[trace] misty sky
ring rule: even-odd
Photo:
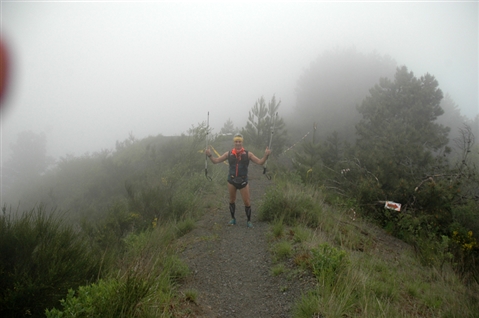
[[[324,50],[355,47],[359,52],[367,54],[375,51],[382,55],[389,55],[400,65],[404,65],[418,77],[428,72],[436,77],[443,92],[449,94],[465,115],[472,119],[478,112],[478,3],[401,2],[187,2],[43,1],[1,1],[1,33],[11,57],[11,76],[8,94],[1,109],[1,139],[2,159],[20,131],[46,132],[49,154],[56,157],[114,148],[116,140],[125,140],[131,132],[137,138],[159,135],[178,135],[205,120],[208,112],[213,133],[217,133],[229,117],[237,128],[245,126],[249,109],[263,95],[267,101],[274,95],[281,100],[280,115],[285,116],[294,110],[296,83],[302,73]]]

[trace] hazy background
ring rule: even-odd
[[[249,109],[262,95],[268,100],[274,95],[281,100],[282,116],[294,111],[296,82],[305,69],[325,50],[353,47],[364,53],[375,51],[382,55],[390,55],[400,65],[405,65],[418,77],[428,72],[436,77],[443,92],[449,94],[467,117],[473,118],[479,113],[478,98],[478,2],[448,3],[304,2],[225,3],[193,2],[1,2],[1,33],[11,57],[11,75],[8,95],[1,108],[1,142],[2,162],[7,159],[10,142],[14,142],[18,133],[25,130],[46,133],[48,154],[57,157],[114,148],[116,140],[125,140],[131,132],[137,139],[152,135],[179,135],[206,118],[210,111],[210,125],[216,134],[229,117],[237,127],[245,126]]]

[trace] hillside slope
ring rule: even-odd
[[[271,212],[271,196],[264,196],[268,188],[279,186],[285,193],[277,198],[284,202],[276,206],[292,210],[288,205],[299,204],[298,218],[314,194],[309,189],[295,186],[284,187],[265,177],[261,166],[251,164],[249,173],[254,229],[247,229],[244,208],[239,192],[236,201],[237,226],[229,226],[228,196],[226,185],[226,169],[214,178],[223,185],[216,193],[212,193],[211,208],[201,217],[194,230],[179,239],[178,253],[191,270],[191,274],[178,288],[184,299],[193,294],[190,302],[182,302],[178,311],[180,317],[308,317],[312,315],[374,317],[387,315],[393,317],[421,317],[440,316],[447,312],[457,316],[475,316],[476,306],[469,301],[470,293],[455,277],[452,271],[425,265],[419,260],[413,247],[389,234],[384,230],[355,215],[353,208],[349,210],[329,205],[320,199],[313,202],[319,206],[320,223],[314,228],[289,227],[282,221],[281,235],[277,234],[277,225],[258,221],[258,211],[264,201],[270,214],[281,216],[283,211]],[[327,266],[312,254],[322,246],[330,247],[329,251],[343,251],[348,255],[343,264],[347,269],[332,288],[327,288],[314,271],[314,266]],[[291,249],[284,258],[278,256],[278,246],[286,246]],[[334,254],[323,254],[328,262],[336,260]],[[217,149],[227,149],[226,142],[218,145]],[[450,302],[462,304],[452,306]],[[215,168],[226,168],[220,165]]]

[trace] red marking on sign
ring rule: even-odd
[[[399,211],[400,211],[401,207],[401,204],[390,201],[386,201],[385,206],[385,208],[394,210]]]

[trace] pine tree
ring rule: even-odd
[[[235,132],[234,129],[234,125],[230,118],[228,118],[228,119],[224,124],[220,131],[220,135],[222,134],[226,135],[229,134],[233,134]]]
[[[386,78],[381,78],[379,84],[370,90],[370,94],[357,109],[364,116],[356,127],[358,136],[357,145],[357,151],[359,160],[369,172],[376,177],[386,195],[407,201],[408,196],[404,189],[414,189],[414,185],[438,168],[437,164],[440,152],[447,145],[449,128],[442,126],[436,122],[437,117],[443,114],[443,110],[440,105],[443,95],[434,77],[428,74],[418,79],[404,67],[398,68],[393,81]]]
[[[281,102],[277,102],[274,95],[267,106],[264,97],[259,98],[249,113],[248,121],[245,127],[241,132],[251,145],[260,149],[264,149],[269,143],[271,137],[273,137],[271,147],[274,150],[272,155],[276,155],[280,154],[285,144],[287,132],[285,129],[285,124],[283,119],[278,116],[278,110]],[[272,135],[273,125],[274,123],[274,130]]]

